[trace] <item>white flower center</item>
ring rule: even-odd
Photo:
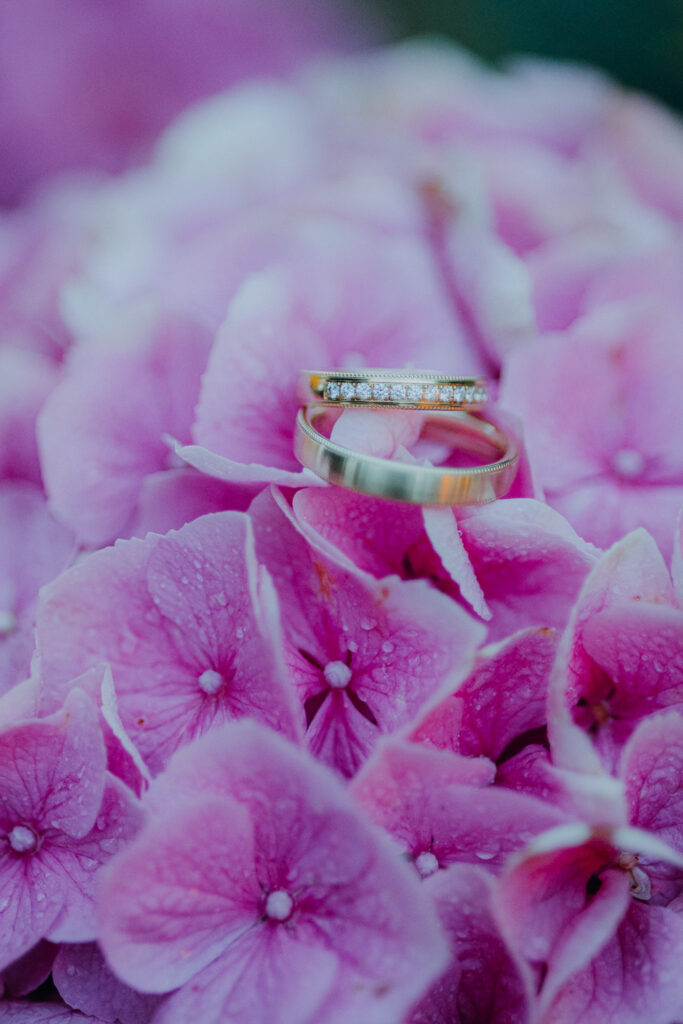
[[[415,865],[421,877],[426,878],[438,871],[439,865],[437,858],[431,851],[422,851],[415,859]]]
[[[38,838],[35,832],[30,826],[22,825],[17,825],[12,828],[8,835],[9,844],[16,853],[27,853],[32,852],[38,847]]]
[[[266,916],[277,921],[286,921],[290,916],[293,909],[293,901],[289,893],[284,890],[276,890],[269,893],[266,900],[265,909]]]
[[[324,676],[327,683],[330,687],[341,689],[347,686],[351,678],[352,674],[351,668],[341,661],[335,661],[327,664],[324,669]]]
[[[632,449],[619,449],[614,455],[612,464],[616,473],[623,478],[631,480],[639,478],[642,474],[645,468],[645,460],[642,454],[636,450]]]
[[[201,689],[207,694],[211,695],[216,693],[224,685],[224,677],[218,672],[212,669],[208,669],[199,676],[198,682]]]
[[[0,636],[6,635],[12,632],[15,628],[17,624],[16,617],[12,611],[8,609],[0,609]]]

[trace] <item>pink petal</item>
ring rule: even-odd
[[[194,433],[196,443],[229,459],[292,471],[298,468],[292,449],[293,427],[298,406],[297,377],[300,368],[331,368],[345,365],[398,366],[418,362],[434,369],[451,364],[457,350],[469,356],[436,280],[428,252],[414,241],[333,230],[318,240],[318,253],[309,246],[307,257],[290,261],[286,269],[273,269],[250,278],[232,302],[227,319],[214,346],[202,389]]]
[[[345,775],[353,774],[380,733],[391,733],[408,724],[422,705],[442,688],[470,655],[484,631],[461,608],[420,580],[404,582],[392,577],[377,581],[355,570],[347,558],[333,560],[322,548],[307,544],[283,498],[276,493],[263,492],[249,510],[255,525],[257,553],[272,575],[282,608],[285,656],[305,710],[312,748]],[[348,701],[373,727],[374,733],[348,709]]]
[[[457,517],[463,543],[491,614],[491,639],[499,639],[522,627],[536,625],[563,628],[585,577],[596,561],[597,551],[581,540],[565,520],[542,503],[529,499],[510,499],[477,509],[466,510]]]
[[[414,740],[475,757],[483,755],[497,762],[508,746],[525,735],[544,726],[548,680],[556,652],[557,638],[554,631],[545,629],[528,629],[515,634],[499,644],[488,646],[479,652],[473,670],[458,687],[456,691],[426,713],[411,733]]]
[[[408,1017],[408,1024],[451,1024],[457,1020],[487,1021],[491,1024],[524,1024],[531,1019],[533,995],[530,973],[523,962],[516,960],[502,938],[490,910],[492,878],[480,868],[458,863],[428,879],[423,883],[437,905],[442,923],[451,942],[452,958],[450,966]]]
[[[179,744],[234,715],[253,714],[295,737],[298,731],[294,698],[277,654],[277,613],[267,586],[261,585],[254,557],[249,519],[239,512],[227,512],[204,516],[162,539],[150,534],[144,541],[130,540],[90,556],[44,591],[38,618],[38,633],[46,700],[69,689],[75,676],[106,660],[112,668],[120,715],[124,728],[153,771],[158,770]]]
[[[181,1020],[189,997],[198,993],[207,1023],[225,1020],[225,1013],[245,1008],[250,1020],[289,1021],[326,997],[315,1021],[339,1023],[354,1018],[377,1022],[399,1018],[448,961],[434,915],[421,896],[418,881],[390,844],[362,820],[345,791],[326,770],[274,733],[247,721],[223,726],[178,752],[150,789],[149,802],[153,815],[146,830],[105,872],[101,935],[105,954],[123,979],[140,987],[169,990],[186,978],[191,979],[181,993],[165,1004],[162,1020]],[[291,893],[291,921],[273,918],[267,908],[270,894]],[[300,965],[312,948],[311,959],[321,967],[314,989]],[[227,1006],[224,1001],[234,988],[235,1000]],[[288,1015],[289,1004],[297,1008],[294,1017]],[[258,986],[251,972],[258,967]]]
[[[412,744],[389,741],[380,746],[352,783],[352,793],[371,819],[395,837],[421,873],[428,863],[431,872],[455,862],[484,863],[498,869],[508,856],[535,835],[563,820],[563,814],[531,797],[493,786],[494,766],[485,759],[470,759]],[[427,862],[425,854],[433,855]]]
[[[75,531],[82,542],[91,545],[105,544],[124,531],[135,508],[139,490],[146,476],[169,465],[166,434],[187,439],[208,347],[205,329],[193,323],[122,324],[128,332],[127,346],[121,350],[103,341],[77,350],[63,378],[42,411],[39,423],[41,462],[50,503],[57,516]]]
[[[53,981],[60,995],[72,1008],[96,1015],[98,1019],[113,1024],[117,1021],[121,1024],[148,1024],[159,1001],[155,997],[141,994],[126,986],[115,977],[108,968],[98,947],[94,942],[80,945],[63,945],[58,952],[52,971]]]
[[[36,827],[57,829],[76,839],[84,837],[93,826],[102,800],[105,784],[105,750],[94,704],[80,691],[76,690],[67,699],[64,709],[51,717],[14,725],[0,733],[0,761],[2,776],[3,801],[0,811],[1,827],[7,830],[24,821],[35,822]]]
[[[626,911],[630,899],[628,874],[611,867],[617,852],[603,839],[592,838],[588,827],[567,824],[540,837],[521,854],[502,877],[495,897],[496,915],[508,943],[541,972],[543,1002],[547,1005],[562,985],[608,942]]]
[[[253,908],[260,904],[261,893],[253,876],[254,866],[253,830],[247,811],[230,797],[208,796],[198,802],[180,802],[171,820],[165,822],[163,832],[148,828],[101,876],[100,940],[108,963],[127,984],[144,992],[165,992],[182,985],[237,940],[257,918]],[[213,859],[211,850],[230,850],[229,856]]]
[[[30,950],[2,972],[0,980],[0,990],[3,998],[16,998],[29,994],[43,984],[50,975],[55,958],[59,950],[58,946],[42,939]]]
[[[683,921],[679,915],[663,907],[649,906],[632,901],[614,936],[588,965],[567,982],[552,1004],[547,1016],[548,1021],[561,1020],[567,1024],[638,1024],[645,1020],[653,1024],[667,1024],[680,1017],[683,995],[680,971],[681,957],[683,953]]]

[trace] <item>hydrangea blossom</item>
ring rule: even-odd
[[[191,47],[206,34],[209,4],[173,3],[157,33],[158,0],[143,0],[128,17],[140,26],[125,87],[133,92],[164,53],[193,74],[130,104],[140,119],[81,151],[103,168],[139,160],[136,170],[102,179],[46,181],[41,195],[0,218],[0,1021],[33,1024],[212,1024],[400,1024],[489,1020],[498,1024],[671,1024],[683,1020],[681,901],[683,897],[683,531],[679,393],[683,194],[683,131],[670,115],[592,71],[525,59],[496,72],[447,45],[416,43],[305,65],[286,79],[254,79],[181,112],[146,153],[129,150],[206,85],[251,66],[284,68],[317,27],[295,16],[310,0],[260,19],[272,0],[217,14],[202,62]],[[372,365],[486,374],[491,398],[480,414],[513,436],[520,452],[518,476],[505,499],[477,508],[417,508],[329,486],[296,462],[293,446],[298,371]],[[413,411],[347,409],[331,424],[332,439],[384,459],[444,461],[451,453],[420,436],[424,417]],[[56,10],[52,0],[34,0],[1,17],[0,50],[35,28],[35,49],[63,61],[48,20],[33,26],[32,10]],[[81,0],[63,0],[74,84],[108,11],[80,22]],[[70,146],[88,110],[117,111],[123,63],[110,90],[82,91],[59,141]],[[0,196],[64,162],[51,131],[41,137],[41,166],[2,165]],[[238,62],[222,31],[232,21],[270,45]],[[10,151],[23,152],[19,116]]]
[[[94,901],[97,869],[131,839],[141,824],[141,812],[133,795],[106,770],[105,749],[94,706],[80,690],[72,692],[63,710],[48,718],[18,723],[0,731],[0,798],[0,897],[4,925],[0,947],[0,969],[4,969],[41,939],[77,942],[95,938]]]
[[[175,991],[156,1012],[155,1021],[180,1022],[196,1012],[207,1022],[345,1021],[357,1017],[372,1023],[398,1018],[447,962],[446,947],[432,906],[420,898],[419,883],[385,838],[374,832],[354,811],[350,798],[328,772],[273,734],[248,723],[234,723],[217,730],[176,755],[165,774],[154,783],[148,797],[152,815],[149,826],[104,877],[100,935],[108,961],[126,982],[147,991]]]
[[[199,518],[176,533],[122,542],[89,556],[44,591],[38,614],[38,641],[45,707],[61,700],[82,673],[101,663],[110,664],[122,723],[152,770],[159,771],[177,747],[222,721],[247,714],[258,717],[295,740],[299,734],[299,723],[277,644],[278,613],[269,579],[261,574],[255,562],[251,526],[245,514],[226,512]]]

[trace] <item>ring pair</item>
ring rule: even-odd
[[[297,416],[295,436],[295,454],[300,463],[331,483],[369,495],[417,504],[463,506],[489,502],[507,494],[517,472],[518,456],[515,442],[497,427],[476,415],[489,398],[484,378],[447,377],[435,374],[377,370],[360,371],[318,372],[303,371],[300,375],[299,396],[303,404]],[[330,440],[318,427],[336,407],[412,409],[427,413],[420,438],[448,446],[484,462],[471,466],[434,465],[384,459],[354,451]]]

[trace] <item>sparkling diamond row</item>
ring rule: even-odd
[[[423,384],[405,384],[398,382],[377,381],[371,384],[367,382],[356,383],[349,381],[338,382],[328,381],[325,388],[325,396],[327,400],[358,401],[392,402],[417,404],[423,400],[432,404],[443,403],[471,404],[484,403],[487,399],[486,389],[481,386]]]

